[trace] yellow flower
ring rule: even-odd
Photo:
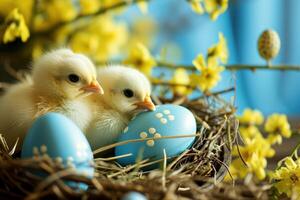
[[[279,134],[285,137],[289,138],[291,135],[292,134],[289,123],[288,122],[287,117],[288,116],[275,113],[268,117],[268,118],[265,124],[265,131],[271,134]]]
[[[243,139],[245,139],[250,138],[250,139],[255,137],[256,136],[261,135],[260,131],[258,129],[256,126],[251,125],[249,126],[241,126],[239,129],[241,135]]]
[[[245,165],[240,158],[235,159],[231,164],[229,169],[234,179],[241,178],[245,178],[247,174],[252,173],[260,180],[263,180],[266,176],[265,169],[267,164],[267,160],[265,158],[261,157],[258,156],[255,152],[251,154],[245,162],[247,163],[247,166],[245,166]]]
[[[199,14],[203,14],[204,13],[204,9],[201,3],[202,2],[204,1],[202,0],[190,0],[189,3],[190,4],[193,11]]]
[[[143,14],[147,14],[148,10],[148,3],[146,2],[140,2],[137,4],[140,10]]]
[[[284,193],[289,197],[297,197],[292,199],[300,199],[300,158],[296,159],[298,160],[294,160],[290,157],[286,157],[284,161],[283,165],[272,174],[271,175],[271,179],[275,181],[274,185],[278,190],[280,194]]]
[[[32,15],[32,11],[33,3],[36,1],[32,0],[1,0],[0,3],[0,16],[7,16],[13,10],[17,8],[19,11],[24,17],[27,24],[29,23]]]
[[[136,68],[145,74],[145,75],[150,76],[152,71],[152,69],[156,64],[156,62],[152,56],[149,51],[143,44],[139,43],[137,43],[131,50],[127,59],[124,60],[124,64],[130,65]]]
[[[227,42],[223,34],[221,33],[219,33],[219,42],[208,49],[208,59],[216,59],[214,58],[220,59],[220,61],[224,64],[226,64],[228,59],[228,53]]]
[[[207,13],[209,13],[212,20],[216,20],[220,14],[224,13],[227,10],[228,6],[228,0],[204,0],[204,2],[205,8]]]
[[[88,25],[83,28],[72,36],[69,44],[74,51],[83,53],[89,56],[94,60],[98,62],[102,62],[106,61],[120,52],[120,51],[125,44],[127,40],[127,28],[125,24],[119,22],[115,22],[113,18],[109,15],[103,15],[105,16],[94,17],[88,24]]]
[[[130,36],[128,42],[129,43],[125,46],[129,49],[133,48],[137,43],[141,43],[148,47],[151,46],[157,30],[157,25],[154,19],[148,16],[146,17],[147,16],[134,20],[135,21],[131,24],[130,31]]]
[[[238,117],[239,121],[241,124],[252,125],[261,125],[263,123],[264,119],[264,118],[262,114],[259,110],[252,110],[248,108],[244,110],[242,116]]]
[[[59,0],[50,0],[48,1],[42,1],[39,3],[37,8],[40,12],[34,19],[34,29],[37,31],[44,31],[49,29],[55,25],[57,23],[70,21],[76,17],[78,13],[75,7],[72,2],[72,0],[63,0],[65,1]]]
[[[274,156],[275,152],[271,147],[271,146],[266,139],[265,139],[260,135],[256,135],[252,138],[246,138],[244,139],[245,143],[244,146],[239,146],[239,151],[237,147],[233,148],[232,154],[233,156],[237,156],[241,155],[241,156],[246,163],[247,167],[245,166],[240,157],[239,157],[232,162],[232,167],[235,174],[235,178],[244,178],[248,173],[252,173],[260,180],[264,179],[266,176],[265,169],[267,165],[267,161],[266,158]]]
[[[170,83],[177,84],[189,85],[190,81],[189,74],[187,72],[184,68],[179,68],[175,70],[173,77]],[[184,86],[173,86],[172,89],[175,95],[183,96],[186,95],[190,94],[192,91],[192,89]]]
[[[267,138],[267,141],[271,144],[273,144],[271,145],[278,143],[276,144],[281,144],[282,142],[282,136],[278,134],[269,134]]]
[[[275,154],[275,150],[272,148],[270,143],[261,135],[257,135],[252,138],[244,138],[244,141],[245,145],[239,147],[239,150],[244,160],[248,160],[248,159],[253,153],[257,153],[259,157],[273,157]],[[232,153],[234,156],[238,156],[239,154],[237,148],[234,148],[232,152]]]
[[[100,7],[100,1],[98,0],[81,0],[79,1],[80,3],[80,13],[83,15],[91,14],[96,12]]]
[[[29,36],[30,35],[29,30],[25,22],[23,15],[20,13],[19,13],[18,9],[15,9],[6,17],[5,22],[6,28],[3,36],[3,40],[4,44],[14,41],[17,38],[21,38],[22,42],[26,42],[28,40]]]
[[[206,92],[210,90],[217,85],[217,84],[221,79],[220,73],[224,70],[224,66],[219,66],[216,59],[209,59],[207,64],[202,54],[199,54],[195,60],[193,60],[193,65],[200,71],[200,75],[198,76],[192,75],[191,78],[193,79],[192,82],[195,82],[200,89],[201,91]]]

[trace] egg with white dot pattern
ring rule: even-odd
[[[120,136],[118,140],[120,142],[137,139],[145,139],[142,141],[136,142],[132,142],[116,147],[115,152],[116,156],[121,156],[117,161],[122,165],[134,164],[142,152],[142,159],[159,159],[163,158],[163,150],[165,149],[167,156],[171,157],[179,155],[193,144],[195,137],[196,136],[176,138],[170,138],[164,139],[163,137],[190,135],[196,134],[196,121],[191,111],[184,107],[176,105],[167,104],[156,106],[156,111],[149,111],[138,114],[129,124]],[[132,156],[121,157],[123,155],[132,153]]]
[[[70,168],[74,169],[74,172],[88,177],[92,178],[94,172],[93,161],[93,154],[90,146],[87,140],[81,130],[69,119],[62,114],[54,113],[48,113],[38,118],[33,124],[26,136],[23,145],[21,155],[22,158],[52,158],[55,164],[65,168]],[[77,185],[82,189],[85,188],[80,185]],[[71,187],[75,186],[73,183]]]

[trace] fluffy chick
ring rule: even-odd
[[[64,114],[72,120],[83,130],[85,129],[92,119],[93,108],[90,105],[88,95],[94,93],[104,93],[96,78],[96,71],[94,65],[88,58],[83,55],[74,53],[68,49],[58,49],[44,55],[34,63],[29,79],[19,82],[8,89],[0,99],[0,133],[4,135],[9,145],[14,144],[18,138],[22,142],[27,131],[35,118],[47,112],[58,112]]]
[[[148,79],[141,73],[135,69],[122,66],[112,66],[104,68],[100,68],[97,73],[99,82],[103,88],[104,92],[103,96],[93,95],[94,99],[94,102],[97,106],[95,117],[91,125],[86,133],[86,135],[91,145],[93,150],[98,148],[115,142],[120,134],[128,124],[129,120],[138,113],[144,110],[154,110],[155,106],[150,98],[151,90],[151,85]]]

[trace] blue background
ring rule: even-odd
[[[261,32],[266,29],[271,28],[275,30],[279,33],[281,40],[281,50],[279,56],[271,63],[276,64],[300,64],[300,53],[298,49],[300,46],[300,7],[300,0],[232,0],[226,13],[222,15],[214,22],[210,21],[207,15],[202,16],[192,12],[188,2],[181,0],[155,0],[150,2],[149,7],[149,15],[153,17],[158,23],[158,31],[155,46],[151,51],[155,54],[160,54],[160,49],[162,44],[171,43],[176,43],[182,50],[182,56],[172,61],[189,65],[198,53],[206,53],[207,48],[218,41],[218,32],[223,32],[228,42],[230,53],[229,64],[266,64],[259,56],[257,50],[257,40]],[[293,116],[298,116],[300,113],[300,101],[298,101],[300,80],[300,72],[258,71],[254,73],[249,71],[241,71],[235,74],[228,72],[223,73],[223,79],[216,89],[223,89],[233,85],[236,79],[237,87],[237,104],[240,112],[247,107],[254,108],[262,110],[264,114],[269,114],[275,112],[286,113]],[[137,8],[133,7],[124,15],[130,20],[134,20],[137,16],[141,15]]]

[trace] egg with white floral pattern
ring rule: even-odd
[[[123,165],[134,164],[137,159],[151,159],[156,160],[164,157],[164,149],[168,157],[177,156],[191,146],[195,139],[196,130],[197,128],[196,121],[191,111],[184,107],[177,105],[167,104],[157,106],[155,111],[142,112],[135,117],[125,129],[119,138],[118,142],[125,142],[130,140],[141,139],[141,141],[135,142],[131,142],[116,147],[115,152],[116,156],[120,156],[117,162]],[[122,156],[130,154],[132,156]],[[187,137],[180,137],[182,136],[189,136]]]
[[[73,169],[75,173],[91,178],[94,172],[93,161],[93,154],[90,146],[87,140],[81,130],[69,119],[62,114],[54,113],[49,113],[40,117],[35,121],[25,137],[22,149],[21,156],[23,158],[41,158],[41,157],[45,158],[49,157],[52,158],[55,163],[61,167]],[[80,189],[83,187],[79,185]]]

